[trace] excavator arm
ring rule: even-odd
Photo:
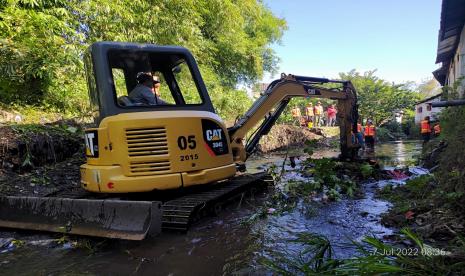
[[[340,128],[340,140],[341,158],[346,159],[355,159],[358,148],[352,141],[351,132],[357,133],[356,123],[358,119],[357,98],[355,89],[350,81],[328,80],[330,79],[288,75],[282,74],[280,79],[273,81],[262,95],[240,119],[229,130],[234,160],[237,164],[242,165],[254,150],[259,141],[262,136],[267,134],[275,123],[289,102],[294,97],[319,98],[325,98],[337,100],[338,116],[338,124]],[[262,120],[264,120],[245,145],[244,144],[244,137]],[[328,88],[320,85],[333,83],[334,88]]]

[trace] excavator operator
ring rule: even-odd
[[[128,97],[131,101],[133,103],[145,105],[158,105],[162,104],[163,105],[168,104],[159,97],[159,93],[158,91],[160,86],[160,82],[158,77],[154,76],[149,72],[138,72],[136,78],[138,83],[134,89],[129,93]]]

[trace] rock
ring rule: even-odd
[[[360,211],[360,215],[363,217],[367,217],[369,213],[365,211],[361,212]]]
[[[29,241],[28,244],[35,246],[45,246],[50,247],[56,243],[56,240],[52,239],[44,239],[46,240],[41,240]]]
[[[276,210],[275,208],[268,208],[267,211],[268,214],[272,214],[277,211]]]

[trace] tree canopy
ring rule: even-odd
[[[390,83],[376,76],[376,70],[369,71],[362,73],[353,70],[347,73],[340,73],[339,77],[344,80],[350,80],[356,89],[358,98],[359,110],[360,117],[364,119],[372,119],[376,125],[382,125],[393,119],[394,113],[398,111],[402,111],[406,109],[412,109],[414,105],[420,98],[420,94],[410,88],[410,83],[400,84]]]
[[[0,101],[7,103],[15,102],[31,104],[46,104],[61,110],[73,109],[82,104],[82,98],[86,93],[86,89],[81,60],[83,51],[93,42],[106,40],[151,43],[163,45],[177,45],[186,47],[193,53],[197,60],[208,87],[211,92],[214,104],[218,104],[221,112],[241,112],[236,105],[231,109],[221,105],[227,97],[249,102],[247,97],[237,95],[235,88],[238,83],[253,83],[262,77],[265,71],[275,72],[278,58],[269,46],[280,39],[286,27],[286,21],[273,15],[261,0],[157,0],[0,0],[0,94]]]

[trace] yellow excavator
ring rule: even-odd
[[[9,197],[0,198],[0,226],[41,230],[128,239],[143,239],[148,233],[157,234],[161,228],[184,230],[201,209],[208,205],[216,207],[229,198],[260,182],[265,178],[263,173],[259,175],[237,174],[245,170],[245,161],[254,151],[261,137],[267,134],[293,97],[337,99],[340,134],[341,159],[351,159],[356,157],[358,146],[352,143],[351,134],[357,131],[356,125],[358,117],[356,92],[350,81],[343,81],[282,74],[280,79],[274,80],[249,109],[232,127],[228,128],[215,111],[196,63],[190,52],[183,47],[113,42],[99,42],[90,46],[84,57],[90,100],[94,117],[94,127],[85,130],[87,163],[81,166],[81,187],[91,193],[83,197],[58,196],[41,198]],[[153,88],[155,103],[148,104],[137,100],[133,97],[134,91],[144,85],[138,77],[142,73],[154,75],[161,88]],[[136,200],[128,195],[152,194],[161,190],[188,189],[192,186],[206,187],[190,194],[164,201]],[[251,138],[244,139],[252,132]],[[152,88],[146,85],[145,91]]]

